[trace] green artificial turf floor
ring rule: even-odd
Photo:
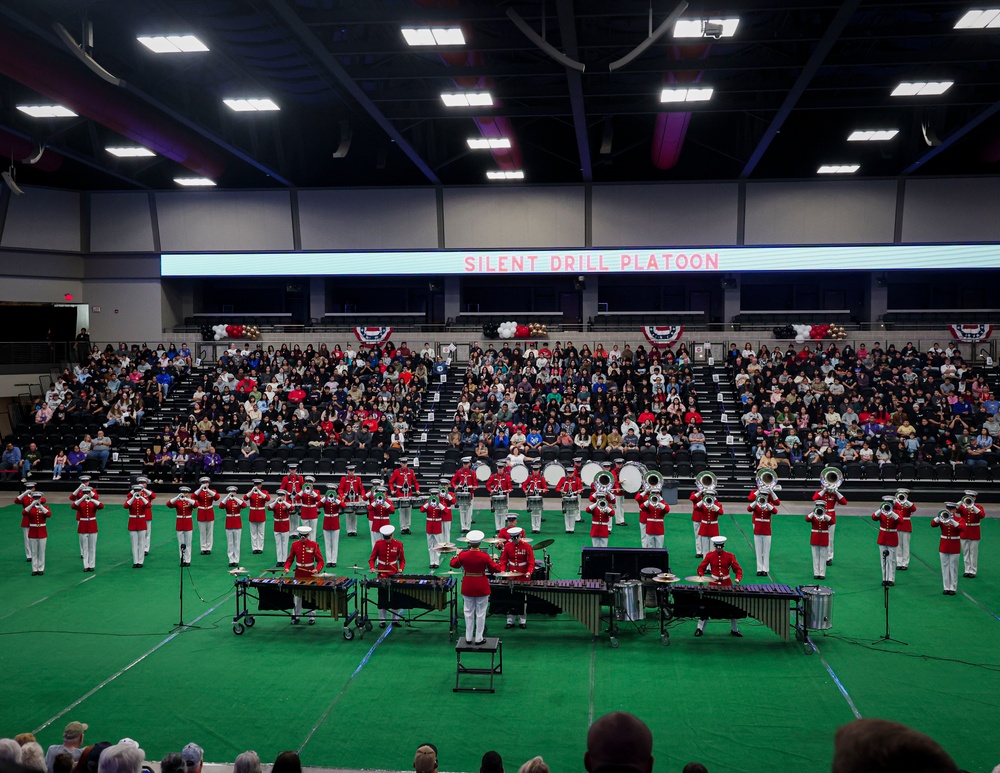
[[[815,637],[819,652],[811,655],[752,620],[742,621],[743,639],[731,638],[726,621],[710,622],[705,637],[693,638],[694,620],[674,624],[669,648],[661,645],[655,619],[645,631],[625,627],[617,650],[569,617],[531,619],[527,630],[502,631],[502,618],[490,618],[491,632],[504,640],[504,669],[494,694],[454,694],[455,654],[444,625],[397,626],[346,642],[340,623],[323,618],[316,626],[291,626],[285,618],[263,617],[242,637],[233,634],[234,598],[220,519],[212,556],[199,556],[196,534],[193,566],[184,573],[186,629],[177,632],[179,571],[170,511],[156,507],[152,552],[141,570],[132,569],[123,508],[111,502],[102,513],[96,573],[83,574],[71,511],[67,505],[53,505],[45,577],[32,577],[24,556],[17,507],[0,509],[5,537],[0,550],[0,662],[4,684],[0,706],[0,737],[34,730],[43,746],[57,741],[69,719],[90,723],[88,742],[135,737],[154,760],[194,739],[205,748],[207,761],[226,762],[253,748],[268,762],[284,749],[299,750],[308,766],[410,770],[415,746],[428,740],[439,746],[441,770],[476,771],[484,751],[498,749],[511,770],[538,753],[559,773],[581,769],[588,723],[613,709],[633,711],[653,728],[657,771],[677,770],[696,759],[713,771],[829,770],[834,729],[858,715],[898,720],[933,735],[967,771],[988,771],[1000,761],[1000,570],[1000,529],[993,519],[985,523],[979,577],[960,581],[957,597],[942,596],[936,534],[926,517],[916,517],[911,569],[898,574],[892,593],[892,634],[909,645],[874,643],[885,630],[875,526],[868,518],[842,517],[838,522],[836,560],[824,584],[834,589],[833,630]],[[773,582],[813,585],[807,525],[800,514],[776,517],[771,561]],[[541,536],[557,539],[550,551],[555,577],[576,578],[586,530],[564,535],[560,513],[552,511]],[[697,568],[688,515],[668,515],[667,538],[672,570],[685,576]],[[722,529],[747,572],[746,583],[756,583],[749,515],[723,516]],[[338,574],[355,562],[366,564],[370,539],[341,537]],[[411,573],[427,572],[426,538],[418,533],[403,537]],[[273,540],[268,530],[264,556],[251,556],[245,530],[242,563],[254,573],[272,564]],[[635,523],[612,534],[611,546],[638,547]],[[493,518],[487,511],[478,518],[490,530]]]

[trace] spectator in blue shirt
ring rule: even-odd
[[[173,376],[164,368],[161,368],[159,373],[157,374],[156,379],[157,383],[160,384],[164,397],[168,395],[171,386],[174,380]]]
[[[13,480],[21,477],[21,468],[22,456],[20,448],[16,446],[11,442],[8,442],[2,455],[0,455],[0,465],[2,469],[3,480]]]

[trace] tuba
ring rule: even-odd
[[[643,484],[645,488],[651,491],[658,491],[662,490],[664,479],[662,474],[656,470],[648,470],[643,477]]]
[[[713,492],[716,490],[717,478],[715,474],[708,470],[705,470],[697,474],[696,473],[694,480],[697,487],[700,492]]]
[[[825,467],[821,473],[821,480],[823,488],[830,491],[834,491],[839,488],[843,481],[843,475],[840,470],[834,467]]]
[[[612,492],[614,485],[614,476],[610,471],[602,470],[594,476],[594,488],[598,495],[606,495]]]
[[[759,471],[756,476],[756,480],[757,488],[770,492],[776,491],[781,489],[777,482],[777,476],[775,472],[766,468]]]

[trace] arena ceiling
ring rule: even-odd
[[[989,6],[964,2],[856,0],[841,2],[690,0],[685,9],[672,0],[146,0],[4,0],[0,6],[0,153],[20,184],[86,189],[174,189],[178,178],[206,177],[224,188],[519,184],[509,179],[488,181],[487,172],[522,173],[526,184],[816,179],[823,165],[858,166],[851,178],[996,174],[1000,167],[1000,39],[1000,13],[966,17]],[[411,48],[402,28],[461,28],[464,44]],[[208,51],[154,54],[138,36],[195,35]],[[18,107],[61,104],[76,116],[33,118]],[[233,111],[225,100],[271,100],[280,110]],[[492,106],[449,107],[443,93],[474,99],[489,91]],[[663,89],[695,89],[699,102],[660,102]],[[139,146],[155,150],[153,157],[116,158],[105,148]],[[892,96],[903,82],[949,83],[907,96]],[[898,132],[883,141],[847,141],[854,131]],[[676,37],[673,18],[696,21],[691,38]],[[507,141],[511,148],[470,149],[471,139]],[[652,44],[628,59],[653,34]]]

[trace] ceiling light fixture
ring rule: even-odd
[[[1000,9],[990,9],[986,10],[971,10],[964,14],[954,26],[954,29],[989,29],[1000,28]]]
[[[897,97],[902,96],[936,96],[945,93],[954,83],[954,81],[940,81],[924,82],[919,81],[915,82],[902,82],[892,91],[891,96]]]
[[[702,88],[666,88],[661,91],[660,102],[663,103],[686,102],[696,102],[709,101],[712,97],[714,89],[710,87]]]
[[[107,152],[117,157],[122,158],[154,157],[156,154],[147,148],[139,146],[137,147],[130,147],[120,146],[118,147],[105,147]]]
[[[523,170],[516,170],[512,171],[487,171],[487,178],[491,180],[520,180],[524,179],[524,174]]]
[[[892,128],[892,130],[856,130],[851,133],[848,138],[849,142],[862,141],[887,141],[893,139],[900,131]]]
[[[60,105],[16,105],[18,110],[32,117],[38,118],[77,117],[76,113]]]
[[[714,19],[679,19],[674,26],[673,38],[708,38],[717,39],[733,37],[741,19],[737,18]]]
[[[208,47],[194,35],[186,34],[184,35],[140,36],[136,39],[151,51],[158,54],[175,53],[184,53],[205,52],[209,51]]]
[[[445,106],[452,107],[487,106],[493,106],[493,100],[490,92],[458,92],[456,93],[442,93],[441,98]]]
[[[280,107],[272,100],[267,98],[256,98],[244,99],[224,99],[223,102],[231,109],[236,112],[256,112],[279,111]]]
[[[820,166],[816,173],[821,174],[852,174],[858,171],[860,168],[860,164],[829,164]]]
[[[509,138],[470,138],[466,140],[470,149],[507,149],[511,148],[511,142]]]
[[[181,186],[188,187],[209,187],[217,185],[213,180],[202,177],[191,177],[185,178],[180,177],[174,178],[174,182]]]
[[[450,27],[401,27],[401,33],[409,46],[460,46],[466,43],[462,28],[455,26]]]

